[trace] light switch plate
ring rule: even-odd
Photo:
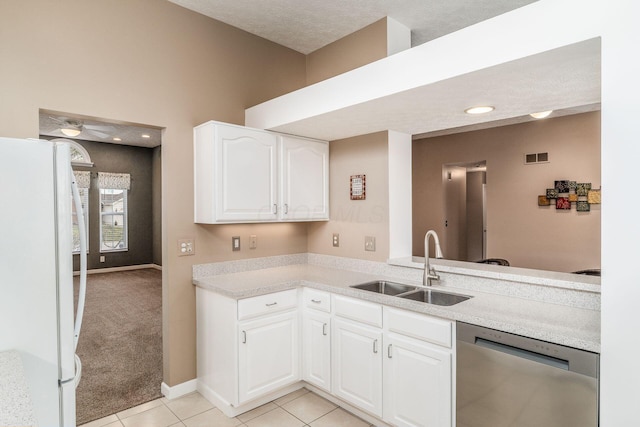
[[[195,240],[192,238],[182,238],[178,240],[178,256],[186,256],[195,255]]]
[[[375,251],[376,249],[376,240],[374,236],[365,236],[365,251]]]
[[[241,250],[240,241],[240,236],[233,236],[232,239],[232,251],[239,251]]]

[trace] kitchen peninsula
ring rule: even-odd
[[[364,337],[371,331],[370,347],[374,356],[380,354],[381,375],[392,369],[393,352],[403,344],[422,345],[429,353],[431,376],[438,379],[435,395],[447,397],[444,401],[437,401],[429,416],[441,417],[443,425],[450,425],[455,418],[455,322],[464,322],[595,353],[600,351],[600,306],[599,279],[562,273],[529,274],[523,269],[500,269],[493,266],[470,266],[466,263],[436,260],[433,264],[441,277],[434,289],[471,296],[468,300],[448,307],[429,304],[352,288],[356,284],[382,279],[418,286],[423,272],[419,269],[389,264],[309,253],[193,266],[193,282],[196,287],[198,332],[198,390],[230,417],[246,411],[299,387],[306,386],[372,422],[384,421],[396,426],[393,397],[365,388],[363,393],[350,394],[339,371],[347,356],[339,349],[354,342],[342,340],[341,336]],[[291,363],[276,380],[280,382],[273,388],[246,390],[246,396],[232,373],[250,372],[260,358],[270,359],[267,351],[262,350],[255,360],[242,352],[247,341],[263,339],[252,331],[263,327],[280,330],[278,343],[265,341],[265,346],[276,345],[279,360]],[[323,345],[310,337],[315,323],[319,337],[332,335],[324,361],[330,371],[322,373],[317,357]],[[402,395],[401,387],[393,395]],[[263,386],[262,378],[254,383]]]

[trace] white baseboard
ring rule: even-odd
[[[158,270],[162,270],[162,266],[155,264],[144,264],[140,265],[136,265],[116,267],[93,269],[87,271],[87,274],[96,274],[114,272],[135,270],[152,268]],[[79,272],[74,270],[74,276],[78,276]]]
[[[171,387],[162,381],[161,388],[161,392],[167,399],[171,400],[185,395],[197,391],[197,379],[194,379]]]

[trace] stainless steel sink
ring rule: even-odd
[[[397,295],[405,293],[416,290],[416,286],[409,285],[398,283],[381,280],[359,284],[350,286],[354,288],[382,294],[391,295]]]
[[[454,305],[472,298],[471,296],[450,293],[428,289],[419,289],[413,292],[405,293],[402,295],[398,295],[399,297],[441,306],[449,306]]]

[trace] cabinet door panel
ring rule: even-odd
[[[216,219],[234,221],[273,220],[277,219],[277,137],[271,134],[249,129],[227,126],[218,126],[216,144]]]
[[[282,209],[282,218],[286,220],[311,219],[329,219],[329,179],[328,175],[329,147],[327,143],[307,140],[286,136],[281,136],[281,163],[282,185],[281,189]]]
[[[378,330],[354,323],[338,319],[334,319],[332,347],[333,359],[333,394],[377,416],[382,416],[382,333]]]
[[[385,336],[384,361],[385,388],[384,401],[384,416],[385,420],[399,427],[440,427],[451,426],[452,414],[451,397],[451,355],[449,351],[439,349],[431,344],[394,335],[390,334]]]
[[[298,320],[296,312],[286,314],[270,316],[253,321],[241,322],[239,330],[239,401],[242,403],[299,380]]]
[[[308,382],[326,391],[330,392],[331,356],[331,347],[330,343],[331,335],[331,324],[330,315],[328,314],[311,311],[305,311],[303,321],[303,379]]]

